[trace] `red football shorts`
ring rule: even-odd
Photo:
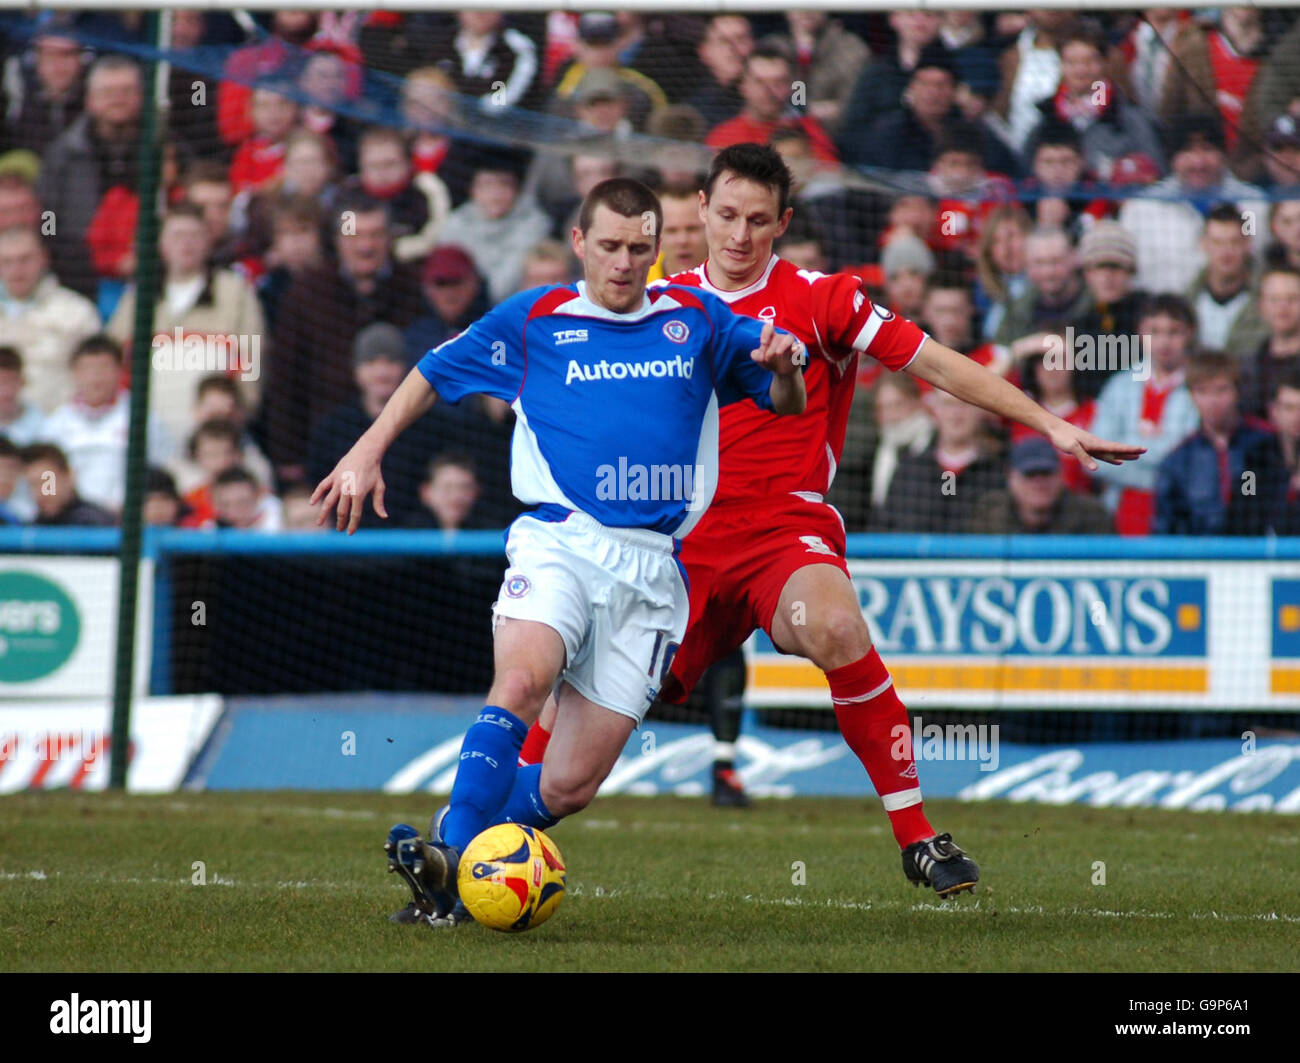
[[[688,572],[690,616],[686,635],[673,660],[659,697],[675,704],[685,700],[706,669],[739,647],[759,627],[769,634],[783,588],[793,573],[811,564],[833,564],[847,575],[844,523],[837,510],[826,503],[789,495],[756,503],[711,507],[696,528],[682,542],[679,558]]]

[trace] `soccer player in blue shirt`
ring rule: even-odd
[[[385,517],[380,460],[392,441],[441,397],[453,402],[478,391],[511,402],[517,417],[512,454],[512,487],[520,501],[538,507],[514,522],[507,536],[508,565],[494,610],[495,675],[486,706],[466,735],[451,799],[424,841],[406,824],[394,828],[389,840],[390,867],[402,873],[416,899],[394,918],[401,922],[451,926],[465,917],[454,896],[459,851],[494,821],[552,822],[586,807],[653,701],[688,620],[688,596],[675,545],[700,520],[717,484],[718,407],[747,397],[778,414],[799,414],[805,406],[803,343],[788,333],[736,313],[713,294],[672,285],[647,293],[646,277],[659,252],[662,213],[653,192],[633,180],[618,177],[598,184],[585,200],[571,240],[584,269],[584,282],[525,291],[505,301],[461,334],[427,353],[358,442],[317,487],[312,502],[322,501],[321,524],[337,506],[336,527],[356,531],[367,495]],[[545,765],[516,769],[522,740],[557,682],[558,713]]]

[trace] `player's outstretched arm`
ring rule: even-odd
[[[752,359],[773,373],[773,381],[769,392],[774,412],[781,415],[800,414],[806,407],[806,394],[802,370],[806,366],[807,356],[805,345],[792,334],[777,331],[770,323],[765,323],[758,348],[751,352]]]
[[[1101,439],[1050,413],[1004,379],[971,359],[931,339],[927,338],[916,356],[906,369],[909,373],[962,400],[1000,416],[1014,420],[1043,434],[1061,451],[1076,456],[1088,470],[1098,469],[1097,460],[1114,465],[1138,458],[1147,448]]]
[[[317,523],[323,525],[337,504],[336,528],[352,534],[359,526],[366,497],[372,493],[374,511],[386,520],[388,515],[384,506],[385,487],[381,473],[381,459],[397,436],[433,406],[438,394],[418,369],[413,369],[390,398],[377,418],[326,478],[322,480],[313,493],[311,504],[324,500]]]

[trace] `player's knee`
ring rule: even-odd
[[[870,636],[860,611],[837,607],[832,607],[810,627],[811,656],[815,663],[826,671],[854,662],[866,654],[870,648]]]
[[[549,777],[544,773],[539,786],[541,797],[548,811],[557,818],[566,817],[582,810],[594,799],[601,780],[557,773],[553,777]]]
[[[501,671],[495,676],[488,703],[500,706],[527,719],[535,719],[551,691],[551,681],[524,666]]]

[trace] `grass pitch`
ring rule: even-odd
[[[717,811],[698,798],[606,798],[551,832],[567,862],[569,891],[552,921],[523,935],[505,935],[472,925],[442,932],[390,924],[386,917],[408,901],[407,889],[386,872],[382,844],[391,823],[405,820],[423,829],[440,800],[426,796],[291,793],[185,793],[159,797],[56,793],[0,797],[0,971],[1285,971],[1300,967],[1300,844],[1291,817],[927,801],[929,819],[970,851],[982,868],[980,892],[945,903],[908,885],[883,812],[873,799],[768,800],[747,811]]]

